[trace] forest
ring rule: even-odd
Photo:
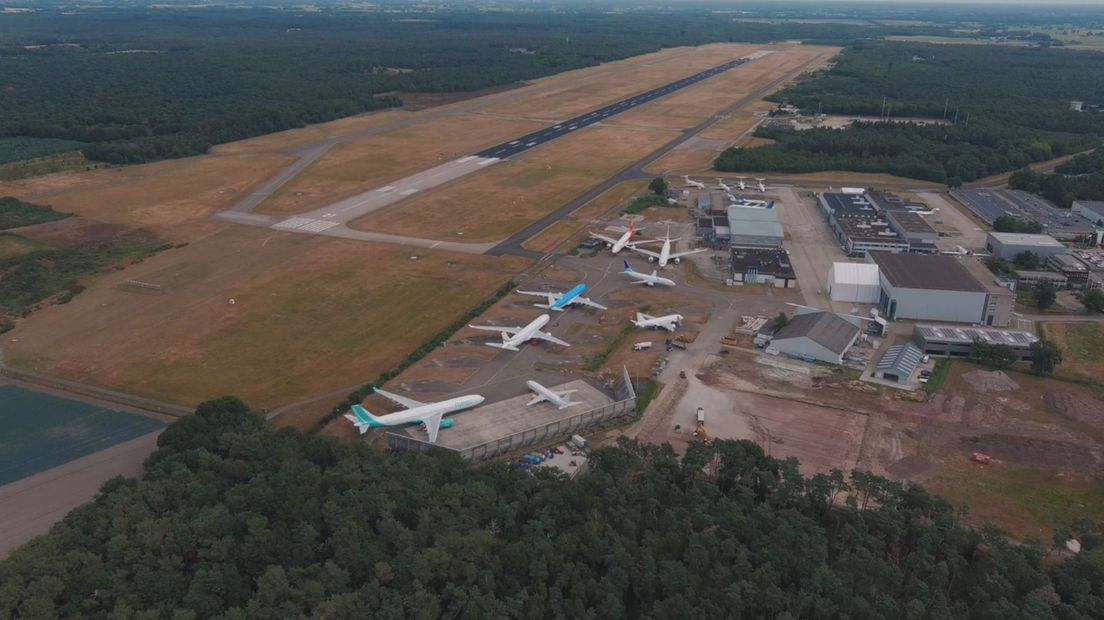
[[[404,92],[478,91],[675,46],[724,41],[764,42],[793,39],[815,42],[837,42],[891,34],[921,34],[940,30],[928,27],[799,23],[734,23],[697,9],[675,15],[662,11],[615,13],[582,9],[539,12],[411,11],[355,11],[323,6],[316,11],[261,8],[105,8],[62,15],[60,9],[0,15],[0,82],[5,88],[0,126],[0,153],[26,151],[28,156],[59,147],[64,139],[93,161],[131,163],[203,153],[211,145],[398,105]],[[22,140],[5,149],[4,138]]]
[[[1091,153],[1079,154],[1056,168],[1053,173],[1037,172],[1027,169],[1016,171],[1009,179],[1010,187],[1027,191],[1043,196],[1062,207],[1068,209],[1075,200],[1086,200],[1097,201],[1104,200],[1104,149],[1097,149]]]
[[[797,131],[771,126],[761,128],[755,135],[777,141],[759,148],[726,150],[715,163],[718,170],[805,172],[836,169],[888,173],[954,185],[1098,146],[1104,133],[1104,113],[1070,111],[1070,100],[1096,101],[1104,90],[1104,56],[1056,49],[859,41],[842,51],[833,69],[772,96],[775,101],[792,103],[805,112],[862,116],[873,119],[842,130],[820,129]],[[935,119],[944,124],[923,125],[877,122],[882,117]]]
[[[447,453],[385,457],[366,446],[271,426],[234,397],[204,403],[164,431],[141,479],[108,481],[96,498],[0,563],[0,614],[6,617],[345,618],[818,618],[1098,618],[1104,616],[1104,553],[1092,524],[1075,525],[1084,551],[1060,561],[1043,561],[1048,546],[1039,542],[1011,543],[992,528],[977,530],[962,526],[955,510],[917,485],[904,485],[861,472],[802,477],[795,461],[770,458],[755,443],[722,441],[691,447],[681,459],[667,446],[640,445],[628,440],[591,453],[589,472],[571,481],[546,470],[531,474],[500,463],[476,468]]]

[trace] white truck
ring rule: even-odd
[[[633,345],[633,351],[644,351],[652,349],[652,342],[648,341],[649,342],[638,342]]]

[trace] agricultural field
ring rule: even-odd
[[[1056,370],[1056,375],[1060,377],[1088,381],[1104,387],[1104,326],[1093,323],[1040,323],[1040,331],[1045,337],[1056,342],[1063,352],[1063,362]]]

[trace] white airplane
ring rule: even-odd
[[[536,395],[526,404],[529,406],[543,402],[549,402],[555,405],[560,409],[564,409],[582,403],[570,400],[569,395],[578,390],[572,390],[554,391],[532,380],[527,380],[527,385]]]
[[[530,340],[536,339],[548,341],[566,347],[572,346],[568,343],[556,338],[549,333],[541,331],[542,327],[550,321],[550,315],[543,314],[524,327],[517,328],[511,327],[485,326],[468,325],[474,329],[488,331],[496,331],[501,333],[502,343],[484,343],[489,346],[517,352],[520,345]]]
[[[643,328],[648,328],[665,329],[673,332],[683,319],[683,315],[675,314],[658,317],[650,316],[637,311],[635,320],[629,319],[636,327]]]
[[[591,237],[605,241],[610,248],[612,254],[616,255],[618,252],[626,247],[631,247],[637,243],[652,242],[646,241],[633,242],[632,239],[636,232],[634,227],[636,222],[631,222],[628,230],[617,239],[613,239],[593,232],[589,233]]]
[[[651,275],[634,271],[627,261],[624,261],[625,269],[623,273],[634,279],[634,284],[644,284],[648,286],[654,286],[656,285],[673,287],[677,284],[672,280],[658,276],[657,270],[653,270]]]
[[[735,190],[735,186],[729,185],[725,183],[723,179],[718,178],[718,188],[725,192],[729,194]]]
[[[737,180],[737,185],[740,191],[745,191],[746,189],[745,177],[737,177],[738,181]]]
[[[603,310],[609,309],[580,295],[587,290],[585,283],[580,283],[565,293],[560,293],[529,291],[518,290],[517,293],[532,296],[545,297],[547,300],[547,304],[533,304],[537,307],[557,311],[563,311],[569,306],[575,304],[579,304]]]
[[[693,187],[699,189],[707,189],[704,183],[692,180],[686,175],[683,176],[687,186]]]
[[[764,178],[756,178],[758,191],[765,194],[766,188],[764,183],[766,179]]]
[[[671,252],[671,243],[681,238],[672,238],[668,227],[667,235],[657,240],[664,242],[659,253],[632,246],[629,249],[649,257],[649,262],[656,262],[659,268],[664,268],[672,259],[677,265],[680,261],[681,257],[707,251],[703,248],[674,253]]]
[[[373,391],[407,409],[403,411],[376,417],[358,404],[352,406],[352,413],[345,415],[359,430],[362,435],[374,427],[395,427],[416,424],[423,424],[430,443],[436,443],[439,429],[453,426],[454,420],[444,420],[443,416],[476,407],[486,399],[480,395],[467,395],[433,403],[424,403],[376,388]]]

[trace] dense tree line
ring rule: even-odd
[[[806,111],[882,118],[919,117],[942,120],[950,124],[918,126],[904,123],[864,122],[843,130],[819,129],[800,131],[774,127],[761,128],[757,133],[778,143],[751,149],[729,149],[715,162],[718,170],[802,172],[837,169],[887,173],[955,185],[1097,146],[1104,135],[1104,114],[1071,112],[1069,100],[1096,100],[1104,89],[1104,56],[1059,50],[989,46],[945,45],[866,41],[853,44],[840,53],[837,65],[830,71],[773,96],[778,101],[787,101]]]
[[[715,169],[723,171],[749,171],[806,172],[826,170],[849,170],[861,172],[883,172],[900,176],[956,185],[1088,148],[1096,143],[1097,137],[1066,134],[1045,134],[1014,128],[1001,128],[990,125],[921,125],[906,123],[857,122],[847,129],[814,128],[800,131],[778,126],[763,126],[754,135],[774,140],[774,144],[753,148],[731,148],[723,152],[715,162]]]
[[[797,38],[811,41],[924,31],[916,28],[827,24],[735,24],[699,10],[680,14],[677,27],[663,11],[614,14],[586,10],[528,13],[347,11],[329,7],[313,12],[257,8],[245,9],[105,8],[62,16],[58,9],[26,14],[0,14],[0,82],[4,87],[0,137],[64,139],[89,143],[82,149],[87,158],[114,163],[128,163],[201,153],[211,145],[401,104],[400,92],[472,91],[521,81],[674,46],[736,40],[758,42]]]
[[[231,397],[206,403],[164,431],[141,479],[109,481],[95,501],[74,511],[50,532],[0,562],[0,613],[6,616],[238,618],[282,617],[449,618],[723,618],[727,617],[852,618],[1094,618],[1104,614],[1104,564],[1096,536],[1086,533],[1083,553],[1045,569],[1041,545],[1008,543],[996,531],[965,528],[948,505],[921,489],[862,473],[802,477],[794,461],[769,458],[752,442],[724,442],[692,446],[681,460],[670,448],[631,443],[592,452],[589,472],[571,482],[551,472],[525,473],[503,464],[475,467],[446,454],[384,458],[363,445],[273,428]]]
[[[1104,150],[1098,149],[1090,153],[1077,155],[1069,161],[1057,167],[1054,173],[1035,172],[1029,169],[1020,170],[1010,176],[1009,183],[1010,187],[1031,192],[1042,196],[1065,208],[1069,208],[1074,200],[1104,200]]]

